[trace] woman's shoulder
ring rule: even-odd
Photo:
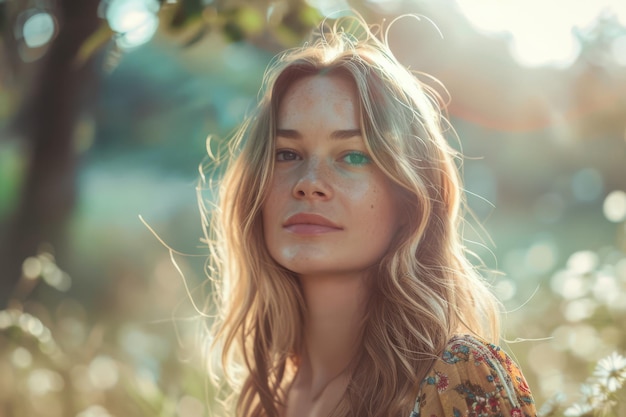
[[[441,356],[435,364],[435,369],[438,364],[457,365],[465,366],[472,363],[476,366],[483,363],[496,370],[502,366],[508,371],[520,370],[508,354],[497,345],[488,342],[476,336],[465,334],[453,336],[448,342]]]
[[[412,417],[439,417],[475,415],[499,417],[532,417],[537,415],[531,392],[519,367],[504,350],[498,346],[471,335],[457,335],[450,339],[441,355],[436,361],[423,381]]]

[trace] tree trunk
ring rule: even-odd
[[[76,56],[82,44],[97,28],[100,23],[97,13],[99,0],[62,0],[58,2],[60,29],[58,34],[40,65],[29,100],[25,101],[18,133],[25,142],[28,153],[28,164],[16,210],[9,218],[4,235],[0,237],[0,308],[5,307],[22,275],[22,263],[27,257],[36,255],[41,244],[48,244],[55,250],[58,259],[63,259],[63,249],[67,225],[76,200],[76,179],[77,163],[73,135],[79,114],[79,105],[89,81],[97,79],[92,65],[77,66]]]

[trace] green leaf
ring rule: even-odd
[[[202,14],[204,10],[204,6],[201,0],[182,0],[173,5],[176,9],[170,21],[170,28],[179,29],[184,27],[191,21],[201,18]]]

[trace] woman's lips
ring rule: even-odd
[[[342,227],[336,224],[322,215],[311,213],[297,213],[287,219],[283,225],[284,228],[291,232],[296,234],[311,235],[327,233],[342,230]]]

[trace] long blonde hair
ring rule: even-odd
[[[380,263],[377,276],[372,285],[359,354],[354,360],[355,367],[344,396],[331,416],[405,416],[409,414],[423,378],[452,335],[460,331],[473,333],[493,342],[498,338],[498,304],[480,275],[467,259],[460,233],[460,210],[463,200],[462,187],[455,161],[459,155],[447,142],[443,132],[447,125],[441,111],[441,102],[429,88],[395,59],[388,46],[385,32],[380,28],[369,27],[357,17],[338,19],[333,25],[324,24],[304,47],[288,51],[276,58],[266,72],[257,107],[241,126],[230,142],[232,155],[220,185],[218,208],[209,216],[208,233],[211,251],[211,273],[219,282],[216,294],[219,311],[214,326],[215,345],[220,348],[223,367],[238,393],[236,416],[276,417],[286,398],[286,391],[298,362],[306,307],[297,276],[272,260],[264,242],[261,212],[273,171],[274,147],[278,105],[289,86],[303,76],[331,72],[343,74],[353,80],[360,102],[360,116],[365,144],[375,163],[402,190],[401,214],[407,222]],[[241,380],[231,377],[235,368],[244,370]]]

